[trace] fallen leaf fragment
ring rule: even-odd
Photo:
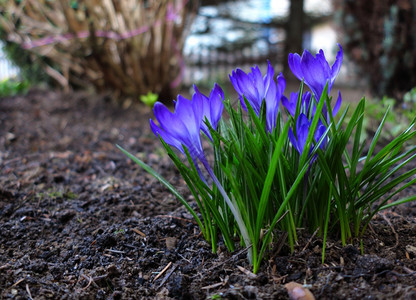
[[[289,295],[290,300],[315,300],[315,299],[314,295],[310,292],[310,290],[306,288],[301,284],[294,282],[290,282],[284,285],[287,290]]]
[[[237,265],[237,268],[242,272],[247,275],[250,279],[254,279],[257,278],[257,275],[242,267]]]
[[[173,237],[166,237],[166,241],[165,239],[167,249],[171,250],[175,249],[175,248],[177,244],[177,240],[178,242],[177,238]]]
[[[210,285],[202,287],[201,289],[204,289],[202,290],[206,289],[206,290],[215,288],[223,285],[223,282],[220,282]]]
[[[20,279],[11,286],[13,287],[20,285],[19,284],[25,280],[25,278],[21,278],[23,279]]]

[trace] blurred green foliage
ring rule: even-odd
[[[13,96],[19,94],[26,93],[30,85],[29,81],[25,80],[22,81],[14,78],[10,79],[7,79],[0,82],[0,97]]]
[[[416,87],[406,93],[403,99],[396,99],[388,96],[384,96],[380,98],[366,99],[366,111],[365,109],[366,116],[363,125],[366,130],[361,138],[362,140],[372,138],[385,114],[387,109],[390,109],[390,113],[387,117],[384,129],[381,138],[386,142],[390,141],[400,133],[407,129],[416,116]],[[356,104],[350,104],[349,114],[352,114],[355,108]],[[348,114],[347,119],[350,117]]]
[[[41,83],[51,85],[53,82],[49,75],[48,76],[44,70],[44,66],[47,59],[32,54],[28,51],[21,48],[19,44],[11,42],[7,39],[7,34],[3,29],[0,22],[0,39],[3,44],[2,52],[3,51],[8,59],[16,66],[20,68],[20,76],[24,81],[28,81],[32,85],[36,85]]]
[[[149,91],[146,95],[142,95],[140,96],[140,100],[145,104],[150,107],[153,107],[156,102],[157,101],[159,96],[157,94],[150,92]]]
[[[404,95],[404,100],[402,106],[403,114],[410,120],[411,120],[416,117],[416,87],[414,87]]]

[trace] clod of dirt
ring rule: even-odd
[[[375,273],[379,273],[385,271],[391,270],[395,267],[394,266],[393,262],[385,258],[380,258],[379,256],[375,255],[365,255],[359,257],[356,262],[356,267],[352,273],[356,276],[363,276],[374,275]]]
[[[35,261],[37,262],[34,262],[27,267],[27,269],[33,272],[41,274],[47,271],[48,269],[48,265],[47,263],[42,261],[41,262]]]
[[[74,210],[69,209],[61,212],[57,215],[58,221],[63,224],[67,223],[69,221],[76,215],[76,211]]]
[[[0,199],[4,201],[7,200],[12,200],[13,198],[13,193],[7,190],[5,190],[1,188],[0,189]]]
[[[189,284],[186,279],[185,276],[179,275],[175,276],[172,276],[171,279],[168,284],[169,296],[174,298],[177,299],[186,299],[190,297],[188,293],[188,286]]]
[[[112,234],[105,233],[105,234],[100,235],[96,240],[96,245],[102,248],[109,248],[114,246],[117,244],[117,240],[115,236]]]
[[[107,267],[107,275],[110,277],[118,276],[120,274],[120,270],[118,269],[116,265],[112,264]]]

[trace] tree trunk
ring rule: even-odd
[[[284,74],[287,79],[293,79],[294,77],[292,74],[288,65],[288,60],[287,60],[289,53],[302,53],[304,24],[304,12],[303,8],[304,4],[304,0],[290,0],[290,11],[288,20],[286,26],[286,39],[285,44],[284,63]]]

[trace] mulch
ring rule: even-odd
[[[299,230],[299,240],[292,254],[286,244],[275,243],[263,263],[258,274],[252,274],[246,258],[246,251],[240,248],[230,254],[221,243],[217,254],[211,253],[210,245],[205,242],[192,218],[176,199],[157,182],[122,154],[114,145],[119,144],[144,160],[171,182],[187,199],[191,197],[183,181],[158,141],[150,131],[148,121],[153,115],[147,107],[132,104],[126,108],[113,102],[110,96],[89,94],[85,92],[66,93],[33,88],[27,95],[0,98],[0,298],[5,299],[240,299],[289,299],[288,289],[285,284],[295,282],[302,285],[300,291],[307,289],[318,299],[416,299],[416,205],[412,203],[377,215],[372,222],[361,247],[359,240],[343,247],[336,237],[328,239],[325,264],[321,263],[322,239],[304,230]],[[416,192],[415,186],[406,191],[409,195]]]

